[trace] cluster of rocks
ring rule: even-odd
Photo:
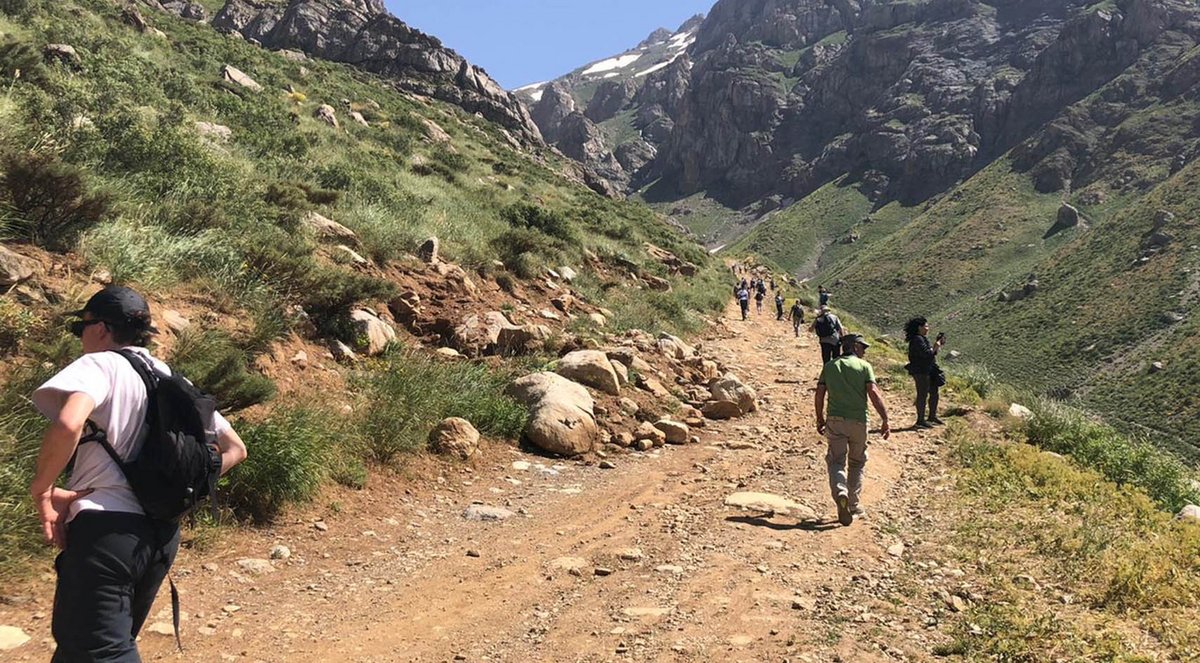
[[[1002,291],[997,298],[1001,302],[1016,302],[1031,297],[1036,293],[1040,286],[1040,283],[1035,274],[1030,274],[1027,278],[1025,283],[1019,290],[1007,291]]]
[[[644,451],[669,444],[686,444],[700,441],[692,432],[705,426],[707,419],[727,419],[741,416],[758,409],[754,390],[677,336],[663,333],[656,337],[637,330],[627,333],[616,347],[574,350],[562,355],[553,372],[533,373],[514,382],[508,394],[529,408],[530,419],[524,434],[528,442],[549,453],[572,456],[605,449],[612,451],[633,449]],[[658,405],[666,402],[674,417],[657,416]],[[627,390],[651,404],[645,407],[626,395]],[[598,405],[589,389],[607,402]],[[661,371],[648,359],[666,367]]]

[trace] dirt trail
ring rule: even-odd
[[[352,496],[337,515],[325,510],[320,530],[310,518],[229,538],[229,550],[182,556],[177,566],[184,594],[186,661],[604,661],[608,660],[729,661],[885,661],[930,659],[924,612],[890,546],[909,537],[936,470],[926,467],[937,440],[925,433],[899,432],[886,442],[873,435],[864,500],[868,515],[847,529],[836,525],[824,467],[824,444],[814,430],[811,389],[821,363],[814,339],[793,339],[791,326],[765,314],[743,324],[731,308],[726,317],[731,332],[705,342],[706,351],[722,359],[758,391],[764,405],[755,415],[700,430],[703,443],[614,458],[616,469],[546,459],[503,447],[472,468],[435,465],[427,485],[398,478]],[[823,521],[803,523],[792,517],[739,512],[723,505],[725,496],[741,490],[777,493],[812,507]],[[234,562],[245,557],[265,557],[275,542],[290,546],[292,557],[272,572],[255,576]],[[474,502],[506,507],[518,514],[501,522],[469,522],[461,513]],[[148,659],[175,659],[169,637],[149,631],[140,645]],[[895,397],[889,402],[896,423],[907,422],[912,410]],[[48,636],[48,618],[26,624],[35,638]],[[27,660],[41,660],[46,650],[31,646],[21,649]],[[169,621],[169,607],[152,617],[160,629]]]

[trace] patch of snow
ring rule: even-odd
[[[540,101],[544,95],[545,89],[537,89],[537,90],[529,94],[531,100],[536,103]]]
[[[609,72],[602,77],[606,79],[607,79],[619,76],[621,72]]]
[[[539,82],[520,87],[512,91],[519,92],[533,90],[545,86],[548,82]]]
[[[592,75],[626,67],[634,63],[641,57],[641,53],[632,53],[611,58],[595,63],[583,71],[580,75]]]
[[[634,77],[643,77],[669,66],[678,56],[676,58],[660,63],[642,71],[636,73]]]

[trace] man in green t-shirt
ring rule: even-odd
[[[865,465],[868,458],[867,451],[868,397],[881,418],[881,434],[886,441],[890,435],[888,414],[871,365],[862,358],[870,344],[860,334],[848,334],[842,337],[842,356],[825,364],[821,374],[815,396],[815,408],[818,433],[826,435],[828,443],[827,462],[831,491],[837,507],[839,523],[847,526],[852,524],[854,515],[862,513],[859,502]],[[828,394],[828,419],[826,415],[826,398]],[[849,473],[847,477],[847,457],[849,461]]]

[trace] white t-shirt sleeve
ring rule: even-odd
[[[225,432],[232,430],[232,426],[225,417],[218,412],[214,412],[214,432],[218,436]]]
[[[92,353],[81,357],[70,364],[37,389],[32,396],[32,401],[39,412],[48,418],[56,417],[66,399],[73,393],[84,393],[91,397],[97,408],[105,404],[110,396],[113,367],[108,353]]]

